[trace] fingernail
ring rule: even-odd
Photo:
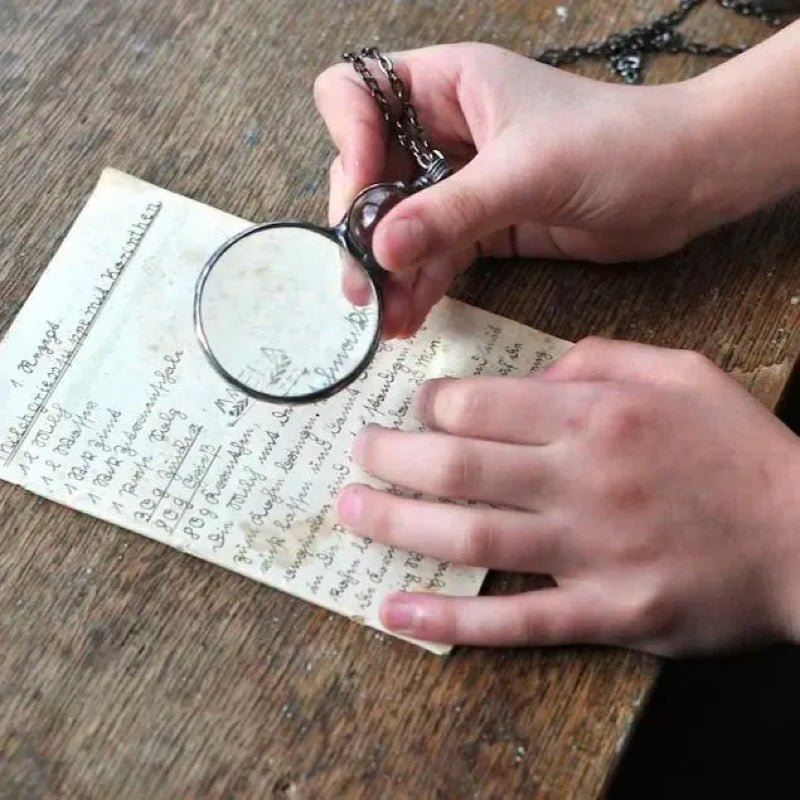
[[[385,626],[392,630],[403,633],[411,633],[418,628],[420,617],[419,609],[413,598],[403,594],[387,599],[383,604],[381,616]]]
[[[428,250],[428,238],[423,223],[415,218],[402,218],[387,222],[383,235],[391,251],[398,254],[404,265],[410,265],[423,257]]]
[[[364,447],[363,442],[364,431],[363,430],[356,435],[356,436],[351,449],[351,455],[355,461],[360,462],[363,452]]]
[[[381,427],[374,423],[369,423],[357,434],[351,451],[353,457],[358,463],[362,460],[365,448],[365,438],[369,435],[371,430]]]
[[[353,487],[347,487],[339,496],[337,503],[337,511],[340,521],[346,525],[354,524],[358,519],[360,515],[362,506],[362,499],[358,490]]]

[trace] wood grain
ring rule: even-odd
[[[3,485],[0,499],[0,798],[321,798],[585,798],[599,795],[658,672],[656,660],[637,654],[599,649],[503,652],[462,649],[442,660],[155,543]],[[555,13],[556,2],[392,0],[176,0],[3,0],[0,11],[0,324],[5,331],[72,222],[103,166],[110,165],[249,219],[324,214],[330,144],[313,109],[311,87],[315,76],[347,47],[376,42],[388,50],[471,38],[526,52],[603,35],[671,6],[664,1],[573,0],[565,23]],[[672,259],[620,268],[522,262],[477,265],[454,290],[463,299],[568,339],[596,333],[700,350],[745,380],[774,408],[800,351],[800,230],[796,200],[699,241]],[[756,40],[764,29],[708,6],[691,22],[700,39]],[[698,58],[660,59],[650,81],[681,78],[708,66]],[[494,577],[491,591],[509,591],[521,584],[516,577]],[[600,66],[584,72],[604,76]]]

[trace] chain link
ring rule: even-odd
[[[706,0],[681,0],[676,8],[664,14],[646,26],[636,27],[625,32],[612,34],[602,41],[580,46],[547,50],[538,56],[537,60],[556,67],[572,64],[584,59],[594,59],[607,60],[612,71],[628,84],[641,82],[646,55],[660,53],[697,55],[711,57],[732,57],[746,51],[747,46],[725,44],[713,45],[687,40],[681,32],[675,29],[696,9]],[[743,16],[756,18],[773,27],[781,27],[785,19],[769,13],[758,3],[739,0],[715,0],[719,6]]]
[[[625,32],[612,34],[600,42],[544,51],[535,60],[557,67],[573,64],[584,59],[606,60],[614,73],[627,83],[641,82],[646,55],[664,53],[726,58],[738,55],[747,49],[745,45],[711,44],[687,40],[677,28],[706,0],[679,0],[677,7],[644,26],[635,27]],[[417,116],[406,87],[396,72],[390,59],[373,46],[346,53],[342,56],[360,75],[378,106],[391,132],[403,148],[412,155],[424,172],[440,177],[439,172],[446,169],[443,155],[433,148]],[[764,5],[746,0],[716,0],[718,5],[742,16],[756,18],[773,27],[781,27],[786,20],[767,11],[765,7],[779,7],[785,13],[789,6],[789,1],[761,0]],[[399,110],[397,114],[366,63],[367,59],[374,60],[387,80]]]
[[[405,85],[397,74],[390,59],[374,47],[367,47],[358,52],[349,52],[344,54],[343,59],[350,63],[361,77],[378,105],[383,116],[400,145],[410,153],[423,170],[428,170],[443,156],[433,148],[418,118]],[[399,115],[395,115],[391,104],[365,63],[365,59],[372,59],[377,62],[381,71],[388,80],[393,94],[400,107]]]

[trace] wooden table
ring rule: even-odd
[[[0,532],[0,798],[153,798],[422,798],[595,797],[602,789],[658,674],[658,662],[641,654],[595,649],[512,652],[461,649],[443,660],[195,559],[3,485]],[[554,0],[455,1],[355,0],[4,0],[0,7],[0,320],[5,331],[106,164],[247,218],[324,213],[330,145],[311,103],[312,79],[346,47],[376,42],[388,49],[467,39],[495,42],[523,52],[602,35],[672,5],[665,1],[564,0],[569,18],[560,21]],[[521,263],[476,268],[456,289],[461,298],[570,340],[594,333],[701,350],[741,377],[771,408],[776,406],[800,352],[800,204],[791,202],[697,243],[673,259],[621,268]],[[764,29],[709,5],[691,23],[704,39],[756,40]],[[701,59],[662,59],[649,80],[672,80],[706,68]],[[491,579],[492,591],[517,587],[517,578]]]

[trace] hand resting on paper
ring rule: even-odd
[[[435,146],[442,150],[458,171],[448,179],[401,202],[377,226],[373,243],[376,258],[390,273],[386,294],[386,336],[412,335],[458,274],[478,256],[520,256],[614,262],[654,258],[678,249],[701,233],[750,213],[800,188],[800,149],[796,145],[800,114],[800,25],[794,24],[740,57],[683,83],[635,87],[594,81],[552,68],[493,46],[478,44],[443,45],[390,55]],[[339,152],[331,168],[330,221],[338,222],[353,197],[370,182],[408,178],[417,171],[398,147],[388,147],[386,125],[374,101],[350,65],[340,63],[321,74],[315,84],[316,103]],[[345,290],[355,302],[357,288],[345,279]]]
[[[800,638],[800,511],[797,483],[800,472],[800,441],[734,381],[698,354],[590,338],[580,343],[538,377],[447,379],[425,383],[416,399],[416,413],[429,430],[418,434],[369,426],[356,440],[356,460],[379,479],[428,494],[481,501],[502,509],[408,500],[358,484],[345,488],[338,501],[339,518],[352,533],[456,563],[553,576],[557,586],[512,596],[457,598],[412,592],[387,597],[380,612],[385,626],[419,639],[479,645],[615,644],[670,655],[708,651],[764,639]]]
[[[408,593],[386,598],[381,615],[387,627],[419,639],[482,645],[614,644],[672,655],[721,649],[756,640],[800,638],[800,517],[797,483],[800,472],[800,445],[794,435],[729,378],[697,354],[591,339],[578,344],[540,377],[439,380],[422,386],[416,411],[429,430],[418,434],[369,427],[357,439],[356,458],[382,480],[428,494],[485,501],[501,510],[421,502],[354,485],[343,490],[337,506],[343,524],[357,534],[462,564],[551,575],[557,586],[516,596],[464,598]],[[386,336],[412,335],[453,280],[477,255],[570,258],[607,262],[653,258],[677,249],[694,237],[800,190],[800,104],[800,24],[794,24],[738,58],[680,85],[632,87],[594,82],[483,44],[448,45],[392,55],[432,140],[459,168],[454,175],[398,204],[378,223],[373,241],[376,258],[389,272]],[[373,181],[408,177],[411,166],[387,143],[385,127],[369,94],[347,65],[329,69],[316,83],[316,101],[340,154],[331,169],[331,217],[338,218],[357,191]]]

